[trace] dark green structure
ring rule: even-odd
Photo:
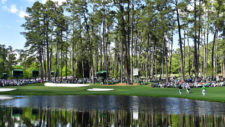
[[[35,70],[32,71],[32,76],[33,78],[37,78],[39,75],[39,71]]]
[[[55,72],[53,70],[51,73],[51,76],[54,76],[55,74]]]
[[[8,74],[6,73],[2,73],[2,75],[1,79],[7,79],[8,78]]]
[[[22,78],[23,76],[23,70],[21,69],[14,69],[12,72],[13,77],[16,78]]]
[[[107,71],[100,71],[96,73],[98,79],[99,78],[102,82],[103,85],[104,83],[104,82],[107,78]]]

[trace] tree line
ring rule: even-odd
[[[27,40],[25,46],[29,50],[25,51],[27,58],[34,58],[35,67],[40,70],[40,76],[42,79],[53,80],[61,79],[70,75],[74,79],[88,77],[93,80],[96,75],[96,72],[104,70],[110,73],[108,76],[123,79],[124,77],[129,85],[134,81],[133,72],[133,68],[138,68],[147,81],[149,79],[154,79],[158,76],[161,78],[165,78],[167,82],[171,74],[180,74],[181,79],[193,75],[196,77],[201,76],[214,78],[218,74],[225,76],[225,51],[224,44],[225,26],[224,22],[225,16],[225,5],[223,0],[195,0],[193,1],[185,0],[115,0],[111,1],[105,0],[69,0],[61,6],[49,0],[44,4],[39,2],[35,2],[32,7],[27,8],[28,15],[24,24],[21,26],[26,29],[22,33]],[[179,45],[178,49],[174,50],[175,43]],[[212,42],[208,41],[211,35],[213,38]],[[173,39],[178,36],[178,43]],[[50,77],[54,71],[54,78]],[[23,55],[20,55],[21,60]]]

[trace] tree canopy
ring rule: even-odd
[[[125,78],[128,84],[133,83],[133,69],[137,67],[146,79],[165,78],[166,80],[174,74],[178,74],[183,79],[192,75],[196,77],[201,76],[207,77],[208,76],[215,77],[215,75],[223,75],[225,78],[225,48],[223,48],[225,43],[224,37],[225,33],[225,4],[223,0],[207,0],[203,1],[199,0],[190,1],[184,0],[115,0],[111,1],[105,0],[68,0],[62,6],[49,0],[44,4],[37,1],[32,6],[27,8],[28,15],[24,24],[21,26],[26,29],[22,33],[27,40],[25,46],[29,49],[26,51],[20,50],[18,61],[15,57],[16,54],[10,49],[1,44],[1,55],[0,62],[2,66],[1,72],[8,72],[19,64],[27,71],[30,77],[33,69],[39,69],[41,79],[54,80],[50,72],[54,71],[54,79],[62,80],[64,76],[72,76],[74,79],[87,77],[93,80],[96,76],[96,72],[106,70],[110,77],[120,78],[121,80]],[[179,45],[179,49],[174,49],[175,44]],[[213,41],[209,41],[209,36],[213,36]],[[178,42],[175,41],[174,37],[178,37]]]

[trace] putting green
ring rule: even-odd
[[[6,87],[11,89],[11,88],[15,89],[16,87],[16,90],[4,92],[0,92],[0,95],[16,95],[27,96],[27,95],[31,96],[35,95],[44,96],[58,95],[56,96],[65,95],[106,95],[127,96],[143,96],[164,97],[171,97],[184,98],[196,100],[214,101],[221,102],[225,102],[225,87],[207,87],[206,90],[206,94],[204,97],[202,94],[202,89],[200,88],[192,88],[189,95],[184,88],[182,92],[181,96],[178,91],[180,90],[177,88],[153,88],[152,89],[150,85],[125,86],[119,86],[107,85],[109,86],[103,85],[94,85],[92,84],[88,86],[84,87],[47,87],[43,85],[45,84],[33,84],[31,85]],[[89,91],[86,89],[92,89],[95,88],[94,90],[98,89],[115,89],[113,90],[109,91]]]

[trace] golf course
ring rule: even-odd
[[[178,90],[178,88],[151,88],[150,85],[136,86],[120,86],[92,85],[85,87],[70,88],[68,87],[45,87],[44,84],[34,84],[32,85],[26,86],[22,86],[6,87],[9,88],[16,88],[16,90],[7,92],[0,92],[1,95],[11,95],[28,96],[39,95],[43,96],[66,95],[106,95],[127,96],[142,96],[163,97],[169,97],[184,98],[196,100],[212,101],[219,102],[225,102],[225,87],[207,87],[206,90],[206,95],[204,96],[202,95],[201,88],[192,88],[190,94],[186,93],[186,89],[182,89],[182,95],[179,95]],[[93,88],[104,88],[113,89],[115,90],[109,91],[88,91],[88,89],[92,89]]]

